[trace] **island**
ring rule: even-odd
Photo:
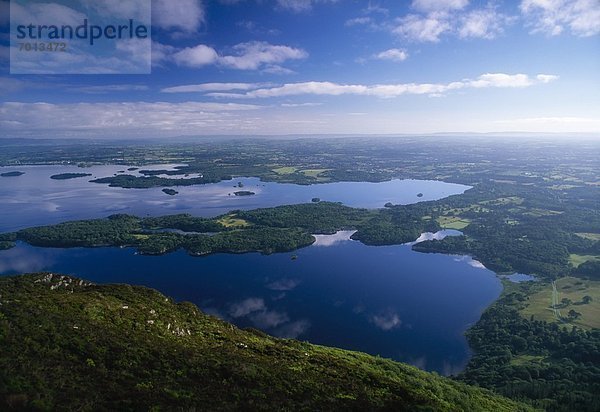
[[[166,189],[162,189],[162,192],[168,195],[173,196],[179,193],[179,192],[173,189],[169,188],[164,188]]]
[[[59,180],[65,180],[79,178],[83,177],[92,176],[92,174],[88,173],[60,173],[62,174],[57,174],[50,176],[50,179]]]
[[[17,171],[13,171],[9,172],[5,172],[0,174],[1,177],[15,177],[20,176],[24,174],[25,174],[25,172]]]
[[[234,192],[234,195],[237,196],[250,196],[255,195],[255,192],[245,190],[243,191],[238,191]]]
[[[136,286],[111,284],[97,285],[85,280],[54,273],[38,273],[0,278],[0,337],[2,344],[0,355],[0,410],[7,410],[281,410],[395,410],[534,411],[531,407],[483,389],[419,370],[415,367],[363,353],[310,344],[296,340],[275,338],[255,329],[243,329],[204,313],[196,306],[187,302],[180,303],[152,289]]]
[[[311,202],[316,203],[320,202],[322,200],[318,197],[313,197],[311,200]]]
[[[417,197],[421,198],[419,197],[423,197],[423,193],[419,193],[418,192]]]

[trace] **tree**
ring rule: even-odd
[[[593,299],[592,298],[591,296],[587,295],[582,298],[582,302],[583,304],[587,304],[591,303]]]

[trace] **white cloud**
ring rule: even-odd
[[[567,26],[574,35],[585,37],[596,35],[600,33],[600,2],[597,0],[521,0],[520,9],[524,16],[528,19],[528,23],[532,28],[533,33],[541,32],[553,36],[561,34]]]
[[[251,313],[265,309],[265,304],[263,299],[259,298],[248,298],[242,301],[232,304],[230,308],[229,313],[232,317],[237,318],[246,316]]]
[[[375,55],[375,58],[382,60],[389,60],[399,62],[406,60],[408,58],[408,54],[405,50],[393,48],[381,52]]]
[[[203,92],[218,91],[247,90],[256,89],[260,87],[264,86],[264,84],[256,83],[203,83],[201,84],[189,85],[185,85],[163,88],[160,92],[169,93]]]
[[[421,16],[412,14],[405,17],[398,19],[398,25],[393,29],[393,33],[401,36],[410,40],[424,42],[438,42],[442,34],[451,30],[452,28],[445,15],[430,14],[426,16]]]
[[[84,93],[97,94],[132,91],[145,91],[149,89],[147,85],[125,84],[117,84],[115,85],[107,85],[89,86],[73,88],[73,90],[79,91]]]
[[[167,0],[152,0],[152,24],[163,29],[169,30],[171,29],[180,30],[186,32],[192,32],[198,29],[205,21],[205,10],[200,0],[179,0],[175,1]]]
[[[334,3],[338,0],[276,0],[279,7],[290,10],[294,12],[305,12],[311,10],[314,5],[318,3]]]
[[[349,27],[363,25],[368,25],[373,23],[373,19],[370,17],[356,17],[358,18],[354,18],[347,20],[346,19],[345,26]]]
[[[191,67],[199,67],[216,64],[234,69],[243,70],[253,70],[262,69],[269,72],[290,72],[287,70],[277,65],[288,60],[301,59],[305,58],[309,55],[303,50],[283,45],[274,45],[264,42],[247,42],[238,44],[233,47],[234,54],[230,55],[219,55],[214,48],[201,44],[194,47],[189,47],[175,52],[172,56],[174,60],[178,65]]]
[[[556,80],[558,76],[543,74],[532,77],[525,74],[486,73],[481,75],[476,79],[468,79],[447,83],[419,83],[366,85],[356,84],[341,84],[330,82],[320,82],[316,81],[296,83],[290,83],[274,87],[257,89],[242,93],[208,93],[209,96],[225,98],[261,98],[280,97],[300,95],[327,95],[331,96],[350,95],[374,96],[382,98],[391,98],[403,95],[439,95],[454,90],[470,88],[522,88],[542,83],[546,83]]]
[[[195,132],[230,130],[233,126],[237,131],[242,125],[236,122],[243,122],[245,118],[240,114],[263,108],[261,106],[231,103],[212,103],[190,102],[175,103],[157,102],[91,103],[62,104],[5,102],[0,105],[0,124],[5,132],[15,134],[31,134],[60,133],[71,136],[101,135],[106,136],[127,134],[132,135],[157,135],[174,132],[188,134]]]
[[[302,59],[307,57],[308,55],[304,50],[282,45],[272,45],[267,42],[252,42],[242,43],[234,46],[234,55],[220,57],[220,64],[233,68],[244,70],[255,70],[266,64],[279,64],[291,59]]]
[[[175,62],[179,65],[197,68],[198,67],[215,64],[220,59],[217,53],[212,47],[201,44],[194,47],[188,47],[176,52],[172,56]]]
[[[559,76],[553,75],[540,74],[536,76],[536,78],[537,80],[543,83],[547,83],[552,82],[558,80]]]
[[[487,73],[482,75],[476,80],[469,81],[468,83],[469,87],[480,88],[498,87],[503,88],[512,88],[527,87],[533,85],[540,76],[546,80],[550,75],[537,75],[535,80],[524,74],[516,74],[512,75],[501,73]],[[557,76],[550,76],[556,80]],[[542,82],[547,83],[547,80]]]
[[[504,26],[513,20],[502,14],[497,12],[495,8],[489,7],[484,9],[474,10],[461,17],[460,22],[460,26],[458,29],[458,34],[460,38],[477,38],[492,39],[503,33]]]
[[[433,12],[442,11],[459,10],[465,8],[468,4],[470,0],[413,0],[412,7],[417,10],[424,12]]]
[[[303,103],[283,103],[282,102],[281,107],[293,108],[294,107],[313,107],[320,106],[324,103],[310,102],[307,102]]]

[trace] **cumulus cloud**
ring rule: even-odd
[[[179,0],[175,1],[165,0],[152,0],[152,24],[160,28],[168,30],[174,29],[185,32],[192,32],[198,29],[205,21],[205,10],[200,0]]]
[[[187,47],[174,53],[172,57],[176,64],[195,68],[214,64],[220,59],[216,51],[211,47],[201,44],[194,47]]]
[[[382,60],[388,60],[398,62],[402,62],[408,58],[408,54],[405,50],[394,48],[380,52],[376,54],[375,58]]]
[[[392,311],[387,311],[385,312],[371,317],[371,321],[379,328],[385,331],[388,331],[398,327],[401,325],[401,321],[399,315]]]
[[[232,304],[230,308],[229,313],[232,317],[237,318],[246,316],[251,313],[265,309],[265,304],[263,298],[248,298],[242,301]]]
[[[305,58],[309,55],[303,50],[287,46],[279,45],[272,45],[268,43],[255,41],[243,43],[234,46],[234,55],[222,56],[219,62],[228,67],[244,70],[255,70],[265,64],[279,64],[291,59],[301,59]]]
[[[256,41],[252,42],[241,43],[233,47],[233,54],[229,55],[220,55],[214,48],[202,44],[192,47],[185,48],[174,53],[172,57],[178,65],[192,67],[199,67],[216,64],[233,69],[244,70],[253,70],[262,69],[269,71],[290,72],[278,65],[288,60],[303,59],[307,57],[308,53],[304,50],[283,45],[273,45],[266,42],[261,42]]]
[[[596,0],[521,0],[520,9],[527,20],[529,25],[532,29],[533,33],[541,32],[553,36],[561,34],[567,27],[575,36],[587,37],[600,34],[600,2]]]
[[[475,79],[466,79],[449,83],[416,83],[367,85],[355,84],[341,84],[330,82],[316,81],[284,84],[280,86],[251,90],[244,93],[208,93],[208,95],[215,97],[242,98],[265,98],[301,95],[327,95],[331,96],[350,95],[374,96],[382,98],[391,98],[403,95],[438,95],[455,90],[473,88],[523,88],[542,83],[546,83],[556,80],[559,76],[544,74],[540,74],[534,77],[524,74],[486,73]]]

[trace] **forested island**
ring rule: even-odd
[[[414,367],[362,353],[320,346],[294,340],[273,338],[255,329],[241,330],[230,324],[203,313],[191,303],[178,303],[151,289],[121,285],[95,285],[84,280],[56,274],[42,273],[0,278],[0,409],[5,410],[175,410],[422,410],[455,410],[534,411],[531,407],[478,388],[422,371]]]
[[[88,173],[59,173],[61,174],[57,174],[50,176],[51,179],[58,180],[65,180],[78,178],[92,176],[92,174]]]
[[[255,195],[255,192],[245,190],[243,191],[238,191],[234,192],[234,195],[237,196],[250,196]]]
[[[22,175],[26,173],[25,172],[17,171],[12,171],[10,172],[5,172],[0,174],[0,177],[17,177]]]
[[[168,188],[164,188],[163,190],[162,188],[162,192],[168,195],[173,196],[179,193],[179,192],[173,189]]]

